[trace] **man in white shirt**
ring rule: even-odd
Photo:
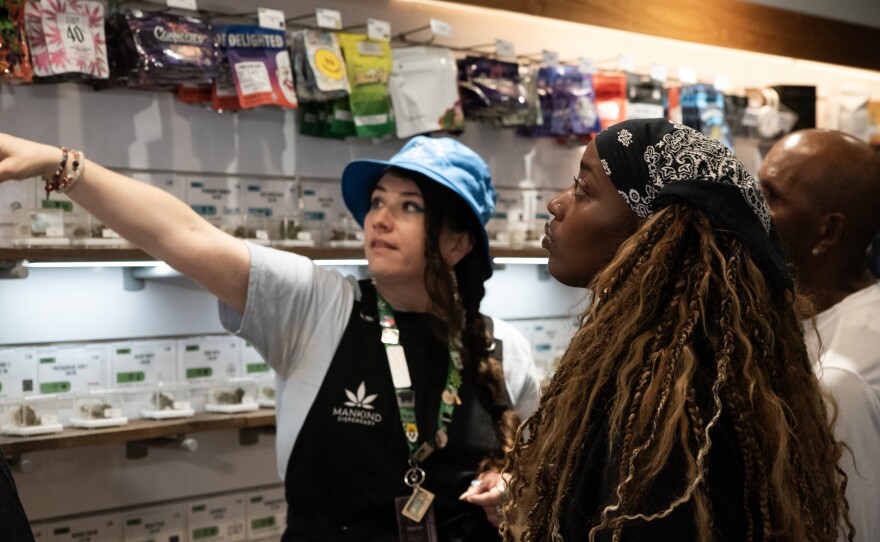
[[[807,322],[807,344],[810,355],[818,359],[816,370],[821,384],[836,400],[838,411],[835,435],[849,447],[840,462],[848,477],[846,492],[856,541],[871,542],[880,540],[880,285],[867,267],[867,248],[880,226],[880,156],[862,141],[841,132],[822,130],[802,130],[789,135],[774,145],[766,157],[759,172],[760,181],[788,258],[793,265],[801,291],[809,295],[816,306],[816,325],[821,345]]]

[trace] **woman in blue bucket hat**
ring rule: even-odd
[[[506,503],[505,538],[524,541],[657,542],[675,541],[828,542],[853,537],[844,496],[846,477],[836,464],[843,450],[829,429],[830,421],[805,346],[798,315],[804,307],[789,276],[767,205],[755,180],[724,145],[692,129],[661,119],[628,120],[603,130],[585,150],[573,184],[547,204],[552,216],[542,245],[548,250],[550,274],[567,285],[589,288],[594,294],[536,412],[525,424],[528,434],[511,453],[510,499]]]
[[[223,327],[251,342],[276,372],[277,459],[288,502],[288,525],[282,541],[381,541],[414,540],[480,541],[497,539],[503,481],[500,472],[520,421],[528,417],[538,404],[538,379],[528,344],[508,323],[479,314],[485,281],[492,273],[485,227],[494,205],[494,191],[487,165],[476,153],[454,139],[415,137],[388,161],[359,160],[347,165],[342,178],[343,199],[356,220],[364,227],[365,251],[372,279],[360,281],[314,265],[308,258],[246,242],[221,232],[171,195],[88,162],[81,153],[0,135],[0,180],[45,177],[47,190],[61,190],[101,221],[152,255],[192,278],[218,297]]]

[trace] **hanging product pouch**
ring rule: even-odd
[[[348,95],[348,82],[343,59],[336,35],[319,31],[305,30],[292,33],[290,52],[296,80],[297,95],[300,101],[320,102],[337,99]]]
[[[306,30],[301,33],[305,59],[305,68],[309,73],[309,78],[314,81],[314,88],[323,94],[321,101],[337,98],[346,95],[350,92],[349,82],[338,39],[336,34],[317,30]]]
[[[622,73],[596,73],[593,77],[596,99],[596,104],[602,130],[626,119],[626,75]]]
[[[250,108],[266,105],[274,105],[290,108],[297,107],[297,99],[294,91],[293,74],[289,53],[286,46],[284,31],[264,28],[254,25],[233,25],[226,28],[226,53],[237,91],[240,108]]]
[[[733,151],[733,144],[725,117],[724,100],[724,94],[717,90],[713,86],[704,84],[682,86],[680,94],[680,99],[683,123],[722,143]]]
[[[458,91],[458,74],[454,55],[450,50],[436,47],[409,47],[392,50],[392,73],[388,85],[394,111],[397,138],[405,138],[418,134],[442,130],[457,131],[464,128],[464,117]]]
[[[216,50],[213,33],[205,22],[198,18],[181,16],[165,13],[150,13],[132,9],[126,15],[138,53],[138,85],[143,87],[170,86],[186,83],[210,83],[216,72]]]
[[[600,131],[600,124],[595,102],[595,94],[590,74],[582,73],[577,66],[559,66],[551,69],[552,103],[552,112],[550,122],[550,133],[554,135],[588,135]]]
[[[28,0],[26,4],[26,30],[28,38],[33,45],[34,74],[40,77],[65,76],[70,79],[70,74],[77,74],[79,78],[107,79],[110,73],[107,55],[105,31],[104,8],[102,3],[91,0],[83,0],[75,2],[58,2],[50,0]]]
[[[527,93],[520,81],[519,64],[480,57],[469,56],[459,62],[459,75],[462,103],[466,117],[486,120],[498,124],[511,126],[525,124],[528,114]]]
[[[27,43],[24,35],[25,17],[23,4],[21,0],[0,0],[0,79],[26,82],[30,82],[33,76]]]
[[[646,75],[627,74],[627,119],[639,119],[660,118],[664,117],[664,96],[662,83]]]
[[[211,107],[217,111],[237,111],[241,109],[238,98],[238,94],[226,51],[228,28],[232,25],[224,24],[213,24],[215,40],[217,47],[217,73],[213,80],[211,88]]]
[[[351,107],[350,102],[348,97],[343,97],[332,101],[328,102],[326,108],[328,125],[328,136],[336,138],[342,138],[350,136],[356,136],[357,132]]]
[[[394,133],[394,122],[388,90],[388,82],[392,69],[391,50],[388,42],[369,40],[365,34],[344,34],[339,34],[339,40],[345,61],[351,90],[349,101],[356,131],[358,137],[382,137]]]

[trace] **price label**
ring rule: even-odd
[[[452,37],[453,31],[451,24],[441,20],[434,18],[430,18],[430,28],[433,34],[438,37],[444,37],[448,38]]]
[[[337,10],[321,8],[316,9],[316,18],[318,27],[333,30],[342,30],[342,23],[341,12]]]
[[[650,68],[650,75],[651,79],[660,82],[666,82],[668,77],[667,74],[667,70],[665,66],[661,64],[657,63],[653,63]]]
[[[59,13],[57,17],[58,29],[61,35],[63,47],[70,64],[88,65],[96,62],[96,50],[94,46],[94,39],[89,29],[89,21],[88,16],[75,13]]]
[[[593,58],[580,57],[578,60],[578,64],[579,70],[583,73],[593,74],[597,72],[596,64]]]
[[[500,57],[516,57],[514,43],[510,41],[501,39],[496,39],[495,42],[496,55]]]
[[[632,57],[628,55],[619,55],[617,63],[619,71],[626,72],[635,72],[635,63]]]
[[[543,50],[542,53],[542,64],[547,66],[553,68],[557,67],[559,63],[559,54],[557,51]]]
[[[167,6],[170,8],[176,8],[180,9],[196,11],[197,9],[197,5],[196,0],[167,0]]]
[[[714,80],[714,86],[718,91],[723,92],[729,90],[730,86],[730,82],[729,77],[725,74],[717,74]]]
[[[264,28],[276,30],[286,30],[286,23],[284,11],[260,7],[258,10],[258,14],[259,26]]]
[[[369,18],[367,22],[367,34],[369,39],[379,41],[383,41],[387,42],[390,41],[391,33],[391,27],[389,22],[382,20]]]
[[[686,66],[679,69],[679,79],[682,84],[697,84],[697,76],[696,69],[692,67]]]

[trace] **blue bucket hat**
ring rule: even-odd
[[[365,216],[369,209],[372,190],[385,171],[392,166],[420,174],[451,190],[465,201],[481,224],[485,226],[491,216],[495,203],[495,192],[488,167],[483,159],[468,147],[454,139],[418,136],[409,140],[400,151],[389,160],[355,160],[347,165],[342,176],[342,195],[347,207],[357,222],[363,227]],[[492,268],[487,233],[484,226],[476,240],[475,249],[485,252],[486,270],[486,279],[492,275]]]

